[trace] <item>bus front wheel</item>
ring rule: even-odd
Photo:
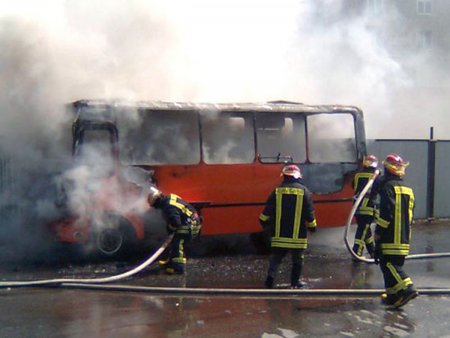
[[[136,236],[134,229],[130,223],[123,219],[117,216],[109,216],[103,220],[102,225],[95,233],[94,238],[95,251],[101,256],[107,258],[120,258],[126,253],[130,252],[135,248]]]

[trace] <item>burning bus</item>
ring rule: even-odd
[[[75,117],[72,128],[72,146],[73,164],[62,180],[60,206],[66,210],[65,216],[51,224],[51,229],[59,242],[90,245],[103,254],[113,256],[124,251],[152,235],[148,224],[150,211],[145,201],[148,184],[153,184],[166,193],[176,193],[199,209],[203,217],[202,236],[262,234],[258,217],[270,192],[280,181],[280,170],[285,163],[295,163],[302,169],[305,183],[313,193],[318,227],[343,226],[352,206],[352,178],[366,152],[363,112],[354,106],[330,105],[310,105],[281,101],[262,103],[204,104],[169,102],[130,102],[81,100],[69,104],[68,108]]]

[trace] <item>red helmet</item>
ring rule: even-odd
[[[372,155],[368,155],[363,158],[363,166],[369,168],[377,168],[378,164],[378,160],[376,156]]]
[[[401,177],[405,175],[405,170],[408,165],[409,165],[409,162],[403,160],[398,154],[392,153],[388,154],[383,162],[386,171],[392,174],[393,175]]]
[[[297,165],[285,165],[282,170],[281,175],[294,177],[295,179],[302,178],[302,175],[300,169]]]

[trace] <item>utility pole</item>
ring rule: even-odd
[[[434,202],[435,180],[435,172],[436,150],[436,143],[434,139],[434,127],[430,127],[430,136],[428,146],[428,154],[427,177],[427,197],[426,195],[427,205],[426,212],[428,220],[432,220],[434,217]]]

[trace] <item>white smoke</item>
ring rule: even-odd
[[[0,1],[2,42],[14,47],[13,53],[1,50],[2,75],[6,75],[3,85],[13,90],[28,109],[30,101],[34,103],[33,116],[42,116],[35,112],[47,104],[44,115],[59,118],[59,106],[65,102],[81,98],[120,98],[148,100],[153,99],[175,101],[263,101],[277,99],[286,99],[308,103],[338,103],[359,105],[366,113],[369,137],[421,137],[423,125],[436,124],[438,133],[445,118],[442,114],[443,103],[434,101],[440,110],[429,115],[430,120],[410,129],[392,134],[392,125],[402,120],[395,117],[425,106],[426,98],[406,95],[414,84],[405,71],[404,67],[427,62],[419,57],[397,60],[389,54],[383,40],[370,29],[369,16],[345,14],[346,2],[329,0],[311,1],[290,0],[281,2],[272,0],[252,1],[222,0],[213,2],[204,0],[151,1],[137,0],[127,2],[96,0],[85,2],[70,0],[50,0],[37,2],[29,0],[7,1]],[[8,101],[14,96],[9,89]],[[25,100],[23,94],[32,95]]]
[[[64,112],[64,103],[80,99],[112,99],[214,102],[244,102],[282,99],[314,104],[348,104],[360,106],[365,113],[369,138],[424,138],[428,136],[428,126],[434,125],[436,137],[448,136],[450,126],[447,108],[446,90],[415,93],[409,70],[430,66],[430,58],[418,55],[400,59],[392,56],[380,38],[371,31],[368,17],[363,15],[352,16],[345,12],[346,1],[316,0],[259,1],[239,0],[129,0],[92,0],[88,1],[68,0],[0,0],[0,157],[5,161],[12,159],[21,165],[18,200],[34,189],[33,200],[43,194],[34,184],[37,178],[56,170],[62,170],[70,165],[70,123],[73,117]],[[448,81],[437,68],[428,71],[430,83]],[[0,205],[5,205],[11,190],[2,187]],[[30,203],[40,211],[45,203]],[[399,127],[407,117],[408,128]],[[19,175],[14,169],[10,174]]]

